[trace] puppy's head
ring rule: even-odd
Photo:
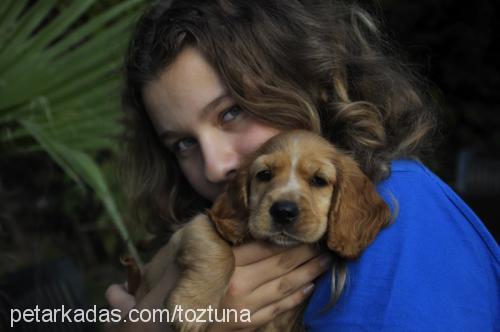
[[[314,243],[324,238],[329,248],[345,258],[355,258],[375,237],[378,232],[390,220],[390,212],[387,206],[377,193],[373,184],[361,171],[354,160],[338,150],[326,140],[312,133],[304,131],[290,131],[274,137],[253,155],[244,162],[234,181],[229,184],[227,191],[217,199],[209,214],[222,236],[233,243],[243,242],[250,237],[269,241],[281,245],[289,246],[301,243]]]

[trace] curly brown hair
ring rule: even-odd
[[[307,129],[320,133],[338,146],[351,153],[366,174],[375,182],[390,175],[390,161],[397,158],[418,158],[427,147],[436,122],[432,105],[421,78],[409,70],[397,57],[379,30],[379,23],[365,10],[356,5],[344,2],[327,0],[176,0],[157,2],[149,7],[138,22],[130,43],[125,65],[125,86],[123,101],[125,111],[124,152],[123,163],[131,201],[135,210],[142,212],[151,233],[167,237],[181,224],[210,204],[191,188],[178,166],[175,156],[162,145],[147,115],[142,98],[142,87],[156,79],[185,46],[196,47],[216,70],[233,98],[248,114],[265,123],[277,128],[292,129]]]

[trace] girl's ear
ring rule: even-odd
[[[247,236],[247,226],[249,214],[248,209],[248,199],[249,189],[248,176],[246,171],[239,171],[234,179],[229,183],[227,188],[215,201],[212,207],[208,212],[209,217],[215,225],[220,235],[225,239],[233,244],[238,244],[243,242]]]
[[[330,250],[334,251],[346,258],[352,259],[358,257],[365,248],[373,241],[380,230],[387,225],[390,220],[391,215],[390,210],[384,200],[379,196],[374,185],[360,169],[355,161],[350,157],[339,152],[338,158],[335,162],[338,176],[337,183],[332,196],[332,201],[329,214],[329,222],[327,234],[327,244]]]

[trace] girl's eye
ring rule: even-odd
[[[229,122],[233,120],[240,115],[242,111],[241,107],[237,105],[233,105],[222,112],[221,117],[222,122],[224,123]]]
[[[181,153],[192,147],[192,146],[196,144],[196,140],[193,138],[182,138],[174,143],[172,147],[172,150],[176,153]]]

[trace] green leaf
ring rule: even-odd
[[[94,33],[106,25],[112,20],[116,18],[124,12],[138,5],[137,4],[143,2],[140,0],[130,0],[128,1],[124,1],[106,11],[80,27],[71,32],[68,36],[49,49],[47,53],[49,57],[53,58],[59,56],[75,43],[80,41],[85,38]],[[128,19],[127,17],[121,19]]]
[[[75,172],[63,157],[59,154],[54,142],[48,138],[44,134],[36,125],[27,120],[21,120],[20,122],[23,127],[38,141],[40,145],[65,172],[68,176],[76,182],[79,187],[83,188],[82,183],[79,178]]]
[[[36,2],[30,10],[17,22],[15,31],[4,41],[4,47],[15,47],[16,44],[21,44],[25,42],[34,30],[48,14],[55,4],[55,0],[45,0]],[[10,43],[15,44],[10,46]]]
[[[81,177],[85,183],[91,187],[103,204],[111,219],[121,236],[126,242],[131,255],[135,258],[137,262],[141,261],[139,256],[135,248],[130,240],[130,236],[127,229],[117,208],[113,197],[109,191],[108,186],[98,166],[90,156],[80,151],[69,148],[59,142],[51,140],[44,132],[34,124],[28,121],[21,121],[22,124],[44,148],[71,178],[80,186],[82,186]]]
[[[37,34],[35,41],[31,46],[28,52],[35,52],[40,50],[44,48],[49,45],[49,43],[64,33],[68,27],[75,23],[80,16],[94,3],[94,0],[81,0],[77,1],[73,1],[64,11],[64,15],[58,15],[57,18],[50,22],[50,23],[41,33]]]
[[[137,253],[131,242],[113,194],[99,165],[95,160],[97,153],[104,151],[115,153],[117,148],[116,137],[121,129],[119,120],[121,116],[120,107],[121,79],[118,74],[122,63],[121,59],[131,26],[138,15],[136,9],[145,0],[128,0],[111,7],[94,18],[85,14],[95,0],[70,0],[67,5],[54,7],[58,0],[40,0],[33,2],[29,0],[0,0],[0,145],[5,148],[0,151],[1,158],[14,154],[46,153],[63,169],[64,173],[82,189],[90,187],[102,203],[107,214],[122,238],[127,242],[130,252],[139,261]]]
[[[0,23],[0,40],[7,40],[14,30],[16,26],[15,22],[23,9],[26,5],[28,1],[19,1],[15,0],[13,1],[5,1],[4,8],[5,12],[2,13]],[[0,47],[4,48],[6,45],[2,43]]]

